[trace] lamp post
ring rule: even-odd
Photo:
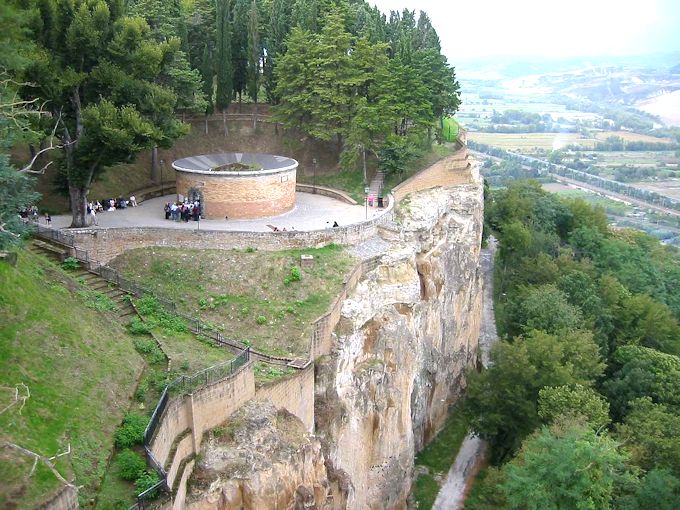
[[[367,185],[364,189],[365,195],[365,219],[367,219],[367,214],[368,200],[368,196],[370,189]]]
[[[164,159],[160,159],[160,167],[161,187],[161,196],[164,196],[164,186],[163,175]]]
[[[313,172],[313,193],[316,194],[316,181],[317,163],[317,159],[315,158],[312,159],[314,169]]]

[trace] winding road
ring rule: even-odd
[[[453,464],[448,473],[446,482],[442,487],[433,506],[433,510],[457,510],[463,507],[466,489],[474,478],[480,463],[486,451],[486,442],[473,434],[468,434],[464,440]],[[490,237],[488,241],[488,247],[481,252],[481,263],[483,279],[483,305],[479,344],[482,365],[486,368],[490,363],[490,349],[498,339],[495,321],[493,303],[493,275],[494,261],[497,245],[496,238]]]

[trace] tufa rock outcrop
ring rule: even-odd
[[[327,475],[324,460],[319,441],[307,434],[301,421],[284,409],[277,410],[270,402],[253,400],[247,403],[222,426],[210,432],[208,439],[204,442],[192,478],[191,487],[185,507],[192,510],[251,508],[264,510],[271,509],[317,510],[333,508],[331,501],[327,503],[328,489]]]
[[[405,508],[411,486],[414,456],[443,424],[448,407],[457,400],[464,386],[463,369],[476,361],[481,312],[481,284],[479,266],[483,200],[481,184],[478,179],[471,184],[446,189],[438,188],[411,195],[399,205],[399,241],[394,241],[378,267],[363,280],[343,306],[343,318],[336,331],[337,339],[333,354],[318,362],[315,399],[316,433],[321,439],[335,501],[347,500],[345,508],[367,508],[382,509]]]

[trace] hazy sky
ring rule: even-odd
[[[621,55],[645,53],[655,51],[680,51],[680,0],[571,0],[567,1],[535,0],[472,0],[468,2],[447,0],[367,0],[385,12],[406,8],[427,11],[441,39],[443,52],[453,62],[484,56],[513,55],[556,57],[598,55]]]

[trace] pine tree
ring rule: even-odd
[[[235,0],[233,7],[233,18],[231,44],[232,49],[233,85],[234,95],[238,97],[240,107],[243,93],[247,90],[249,57],[249,24],[250,0]]]

